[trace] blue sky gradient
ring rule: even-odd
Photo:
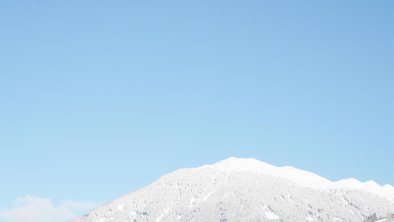
[[[381,184],[394,184],[394,62],[394,1],[230,1],[90,1],[0,0],[0,209],[7,207],[19,196],[32,195],[50,197],[56,202],[70,200],[99,202],[107,201],[150,183],[161,175],[182,167],[191,167],[214,162],[231,156],[252,157],[276,165],[291,165],[314,172],[332,180],[353,177],[363,180],[373,179]]]

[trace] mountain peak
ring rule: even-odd
[[[179,170],[162,177],[157,181],[146,187],[111,202],[80,218],[76,218],[73,222],[120,222],[124,221],[161,222],[178,221],[182,222],[195,221],[365,221],[372,215],[386,222],[394,210],[394,189],[388,185],[382,187],[372,181],[363,183],[355,179],[350,179],[333,182],[310,172],[287,166],[283,167],[274,166],[252,158],[240,158],[232,157],[213,164],[191,169],[185,169]]]
[[[271,170],[275,168],[276,167],[253,158],[246,158],[230,157],[230,158],[220,161],[210,166],[212,167],[221,168],[226,170],[245,171],[249,171],[253,172],[265,170]]]
[[[291,166],[277,167],[253,158],[244,158],[230,157],[230,158],[220,161],[212,165],[207,166],[218,170],[230,172],[248,172],[258,174],[262,174],[286,179],[296,184],[307,187],[314,188],[320,188],[328,186],[330,181],[313,173],[307,171],[301,170]]]
[[[363,190],[388,199],[394,203],[394,188],[390,185],[381,186],[375,182],[371,180],[364,183],[354,178],[345,179],[334,182],[311,172],[303,170],[290,166],[277,167],[253,158],[245,158],[231,157],[229,158],[210,165],[206,165],[205,167],[209,167],[221,171],[226,171],[227,173],[236,172],[246,172],[265,175],[272,176],[288,180],[290,182],[297,185],[314,189],[324,190],[335,189],[340,189]]]

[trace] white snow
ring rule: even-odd
[[[362,190],[379,196],[387,199],[392,203],[394,203],[394,189],[392,186],[388,185],[381,186],[376,183],[376,182],[372,181],[368,181],[364,183],[356,179],[352,178],[348,179],[342,180],[336,182],[332,182],[328,187],[332,189],[345,189],[358,190]]]
[[[278,220],[279,218],[280,217],[275,214],[271,212],[265,212],[265,217],[266,215],[267,219],[272,220]]]
[[[252,158],[238,158],[232,157],[230,158],[211,165],[206,165],[202,167],[213,168],[228,172],[252,172],[258,174],[263,174],[283,178],[301,186],[317,189],[354,189],[366,191],[387,199],[394,204],[394,187],[387,184],[383,186],[378,185],[376,182],[370,180],[364,183],[354,178],[347,179],[334,182],[310,172],[298,169],[290,166],[278,167],[262,162]]]
[[[220,170],[234,172],[234,171],[243,172],[252,172],[258,174],[264,174],[284,178],[289,180],[300,185],[308,187],[319,187],[326,186],[331,182],[324,178],[312,173],[294,168],[289,166],[281,167],[276,167],[266,163],[257,160],[252,158],[237,158],[231,157],[231,158],[224,160],[212,165],[208,165],[204,166],[214,168]]]
[[[119,204],[117,208],[118,211],[123,211],[124,209],[124,205],[123,204]]]
[[[266,218],[270,220],[279,220],[280,218],[279,216],[274,213],[268,205],[264,205],[263,207],[264,213]]]
[[[163,216],[167,215],[170,210],[169,208],[168,208],[164,210],[163,213],[156,218],[156,222],[162,221],[161,220],[165,217]]]
[[[204,196],[203,195],[202,201],[204,201],[204,202],[208,200],[208,197],[209,199],[212,195],[213,194],[215,193],[213,192],[211,192],[209,193]]]
[[[311,216],[307,216],[306,219],[306,221],[314,221],[314,220]]]
[[[354,179],[349,179],[333,182],[310,172],[290,167],[276,167],[253,159],[231,158],[211,165],[207,165],[197,168],[178,170],[172,173],[165,175],[155,182],[133,193],[128,194],[97,209],[85,217],[77,218],[71,222],[120,222],[129,221],[162,222],[221,221],[262,221],[282,221],[286,222],[295,221],[336,221],[361,222],[368,216],[376,213],[380,222],[387,221],[393,221],[387,216],[394,213],[394,205],[390,201],[394,202],[394,188],[390,185],[381,186],[372,181],[364,183]]]

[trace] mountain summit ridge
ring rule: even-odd
[[[232,157],[216,163],[195,168],[186,168],[164,175],[148,186],[103,205],[85,216],[73,220],[70,222],[171,222],[178,221],[182,222],[215,221],[223,222],[238,221],[280,221],[284,222],[303,221],[320,221],[355,222],[366,221],[390,222],[394,220],[394,191],[391,186],[381,186],[372,181],[363,183],[355,179],[350,179],[334,182],[328,180],[313,173],[292,167],[278,167],[250,158],[236,158]]]
[[[288,166],[278,167],[258,160],[253,158],[244,158],[230,157],[230,158],[220,161],[212,165],[207,165],[216,168],[226,170],[230,169],[234,171],[245,171],[274,176],[284,178],[303,186],[310,187],[316,187],[320,186],[325,185],[330,182],[330,181],[314,173],[303,170],[298,169],[292,166]]]
[[[394,188],[392,185],[386,184],[382,186],[372,180],[370,180],[363,182],[355,178],[351,178],[335,181],[331,181],[314,173],[296,168],[292,166],[286,166],[278,167],[258,160],[253,158],[247,158],[231,157],[210,165],[206,165],[202,167],[211,167],[223,170],[225,171],[230,169],[234,171],[245,171],[269,175],[283,178],[291,181],[299,185],[315,189],[358,189],[373,193],[387,199],[394,204]]]

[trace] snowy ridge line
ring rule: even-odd
[[[295,221],[348,222],[394,222],[394,203],[389,201],[393,199],[394,193],[390,185],[380,186],[372,181],[363,183],[355,179],[350,179],[333,182],[310,172],[290,167],[276,167],[253,159],[235,158],[231,158],[214,164],[194,168],[184,168],[162,176],[151,184],[110,202],[81,217],[73,219],[69,222],[163,222],[220,221],[224,222],[233,221],[251,222],[256,221],[268,222],[273,221],[291,222]]]
[[[333,182],[316,174],[290,166],[277,167],[257,160],[253,158],[240,158],[232,157],[211,165],[205,165],[199,168],[213,168],[219,170],[230,172],[252,172],[258,174],[263,174],[283,178],[288,180],[298,185],[310,188],[324,190],[341,189],[352,190],[362,190],[379,196],[387,199],[394,204],[394,187],[388,184],[382,186],[371,180],[364,183],[354,178],[345,179]]]

